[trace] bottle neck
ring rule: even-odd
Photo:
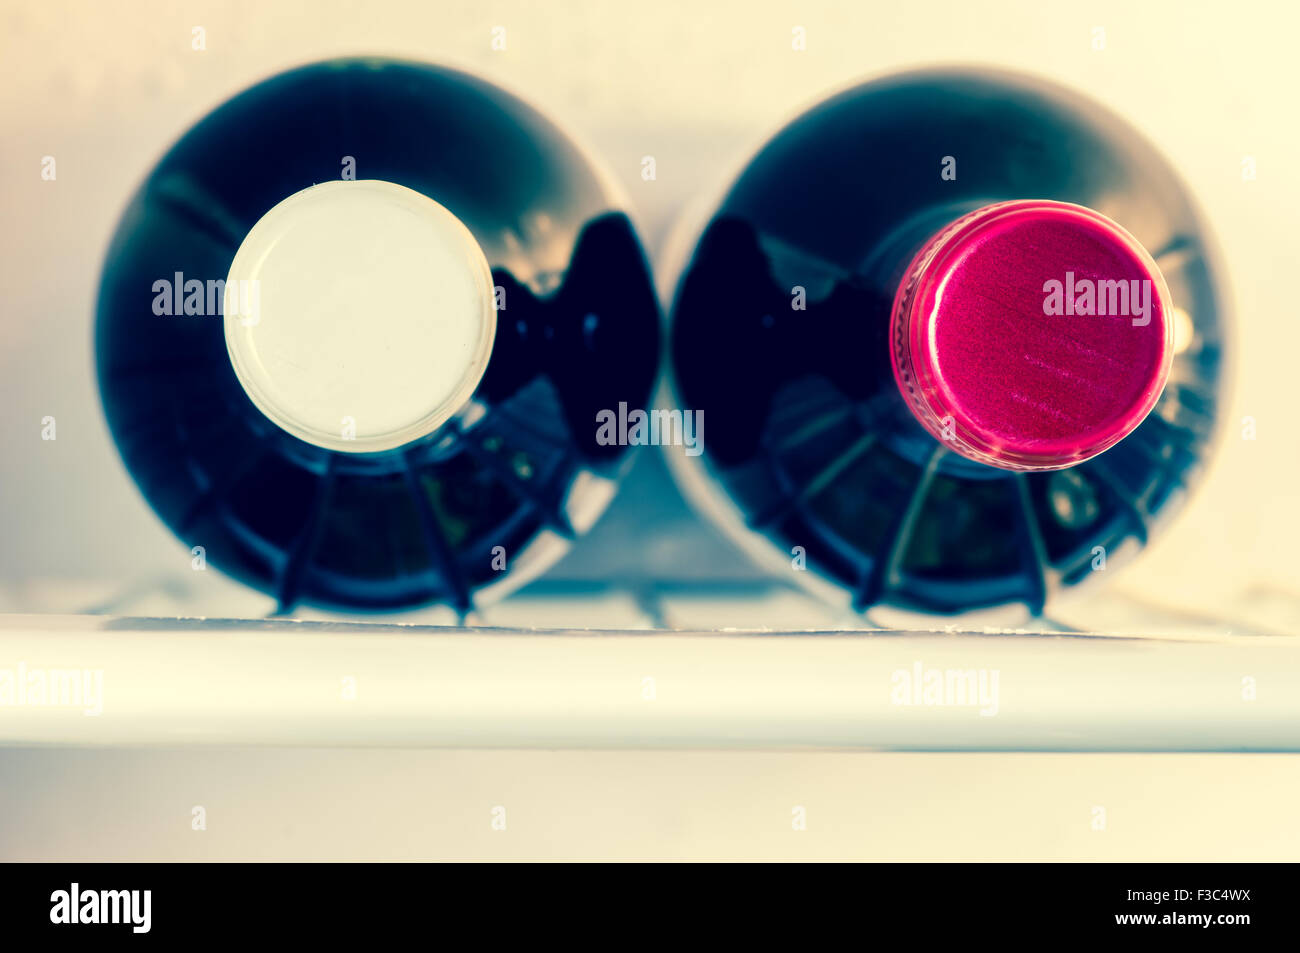
[[[912,260],[898,288],[891,313],[890,348],[895,381],[910,410],[928,432],[958,454],[984,464],[1010,470],[1051,470],[1071,466],[1100,454],[1132,432],[1153,409],[1168,378],[1173,348],[1172,308],[1164,278],[1146,250],[1118,224],[1090,209],[1052,201],[1012,201],[985,206],[955,220],[930,238]]]

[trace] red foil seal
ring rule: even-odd
[[[1065,468],[1100,454],[1132,432],[1155,406],[1169,374],[1173,349],[1172,307],[1166,283],[1150,254],[1118,224],[1088,208],[1051,201],[1014,201],[985,206],[951,224],[928,242],[913,259],[895,297],[891,319],[891,360],[899,389],[922,426],[951,449],[973,460],[1009,470],[1045,470]]]

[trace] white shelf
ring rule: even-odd
[[[322,622],[150,619],[79,616],[2,616],[0,620],[0,677],[52,678],[52,671],[90,672],[103,691],[57,705],[0,697],[0,744],[102,746],[201,744],[325,746],[816,749],[952,751],[1300,751],[1300,639],[1284,637],[1133,638],[1037,634],[859,632],[814,634],[487,629]],[[905,704],[900,692],[919,665],[922,673],[983,673],[986,697],[962,699],[955,679],[948,694]]]

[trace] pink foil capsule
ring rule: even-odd
[[[1014,201],[985,206],[953,223],[931,239],[912,260],[895,298],[891,320],[891,356],[897,385],[918,420],[937,439],[967,458],[1009,470],[1049,470],[1071,466],[1104,452],[1135,429],[1155,406],[1168,377],[1173,351],[1172,309],[1166,284],[1154,260],[1128,232],[1105,216],[1080,206],[1050,201]]]

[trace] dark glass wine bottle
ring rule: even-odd
[[[1039,614],[1052,593],[1080,582],[1146,542],[1158,523],[1175,511],[1206,460],[1219,404],[1224,329],[1209,240],[1188,196],[1165,161],[1128,125],[1083,96],[1029,78],[987,70],[926,70],[859,85],[810,109],[775,135],[741,173],[702,232],[676,285],[670,342],[673,401],[704,413],[707,437],[702,458],[673,457],[686,490],[761,559],[781,566],[861,610],[880,604],[942,614],[1020,603]]]
[[[283,610],[299,603],[376,611],[443,601],[464,612],[478,599],[533,576],[594,521],[612,495],[625,448],[597,440],[596,415],[621,403],[644,407],[657,373],[660,318],[644,255],[611,186],[579,149],[538,112],[497,88],[459,72],[411,62],[350,58],[315,64],[271,78],[225,103],[184,135],[151,172],[122,217],[104,267],[96,327],[97,370],[108,425],[129,470],[163,522],[214,566],[274,596]]]

